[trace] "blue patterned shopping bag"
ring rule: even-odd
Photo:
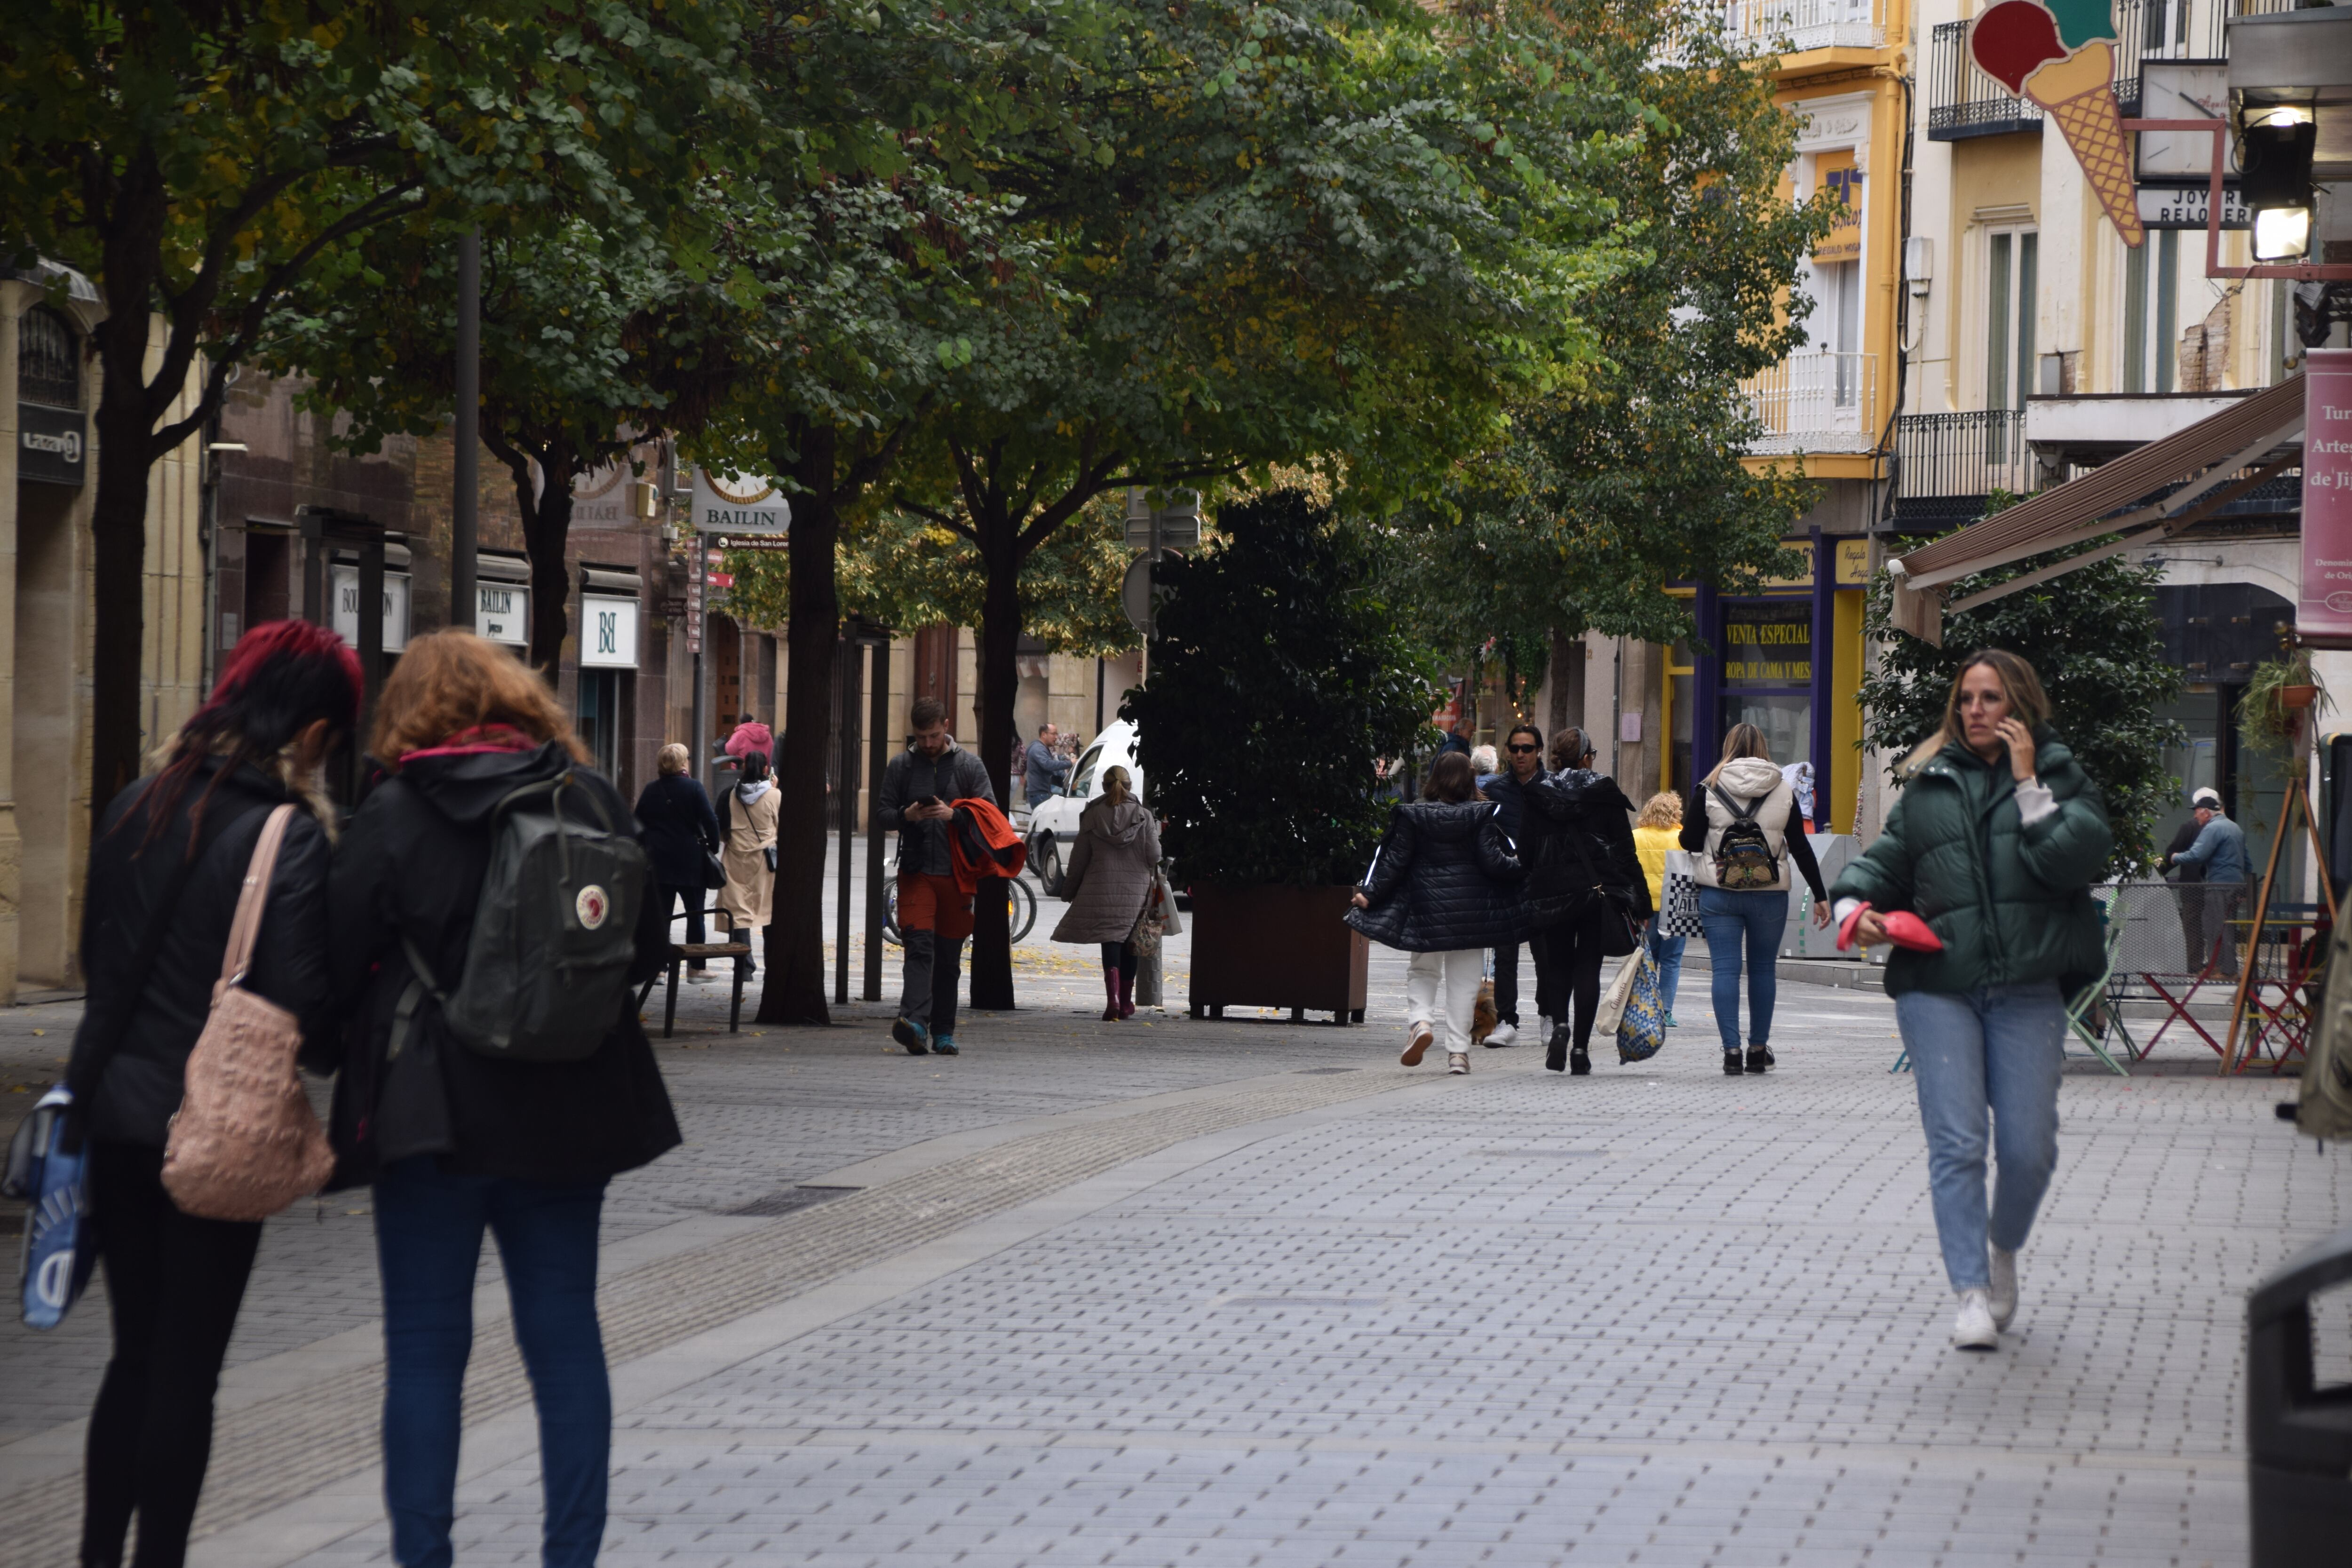
[[[1,1190],[29,1204],[25,1221],[21,1303],[23,1321],[33,1329],[57,1328],[82,1292],[91,1276],[97,1251],[87,1197],[88,1142],[71,1124],[72,1096],[62,1083],[47,1090],[12,1141]]]
[[[1662,1047],[1665,1033],[1665,1012],[1663,1005],[1657,963],[1645,943],[1632,961],[1639,965],[1621,1016],[1617,1034],[1621,1064],[1643,1061],[1655,1055]]]

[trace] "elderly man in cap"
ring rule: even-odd
[[[2189,966],[2200,974],[2211,966],[2217,946],[2221,978],[2235,979],[2239,972],[2239,952],[2229,924],[2244,893],[2249,869],[2243,831],[2225,815],[2218,791],[2203,786],[2191,795],[2198,833],[2188,847],[2168,857],[2168,866],[2181,868],[2186,880],[2190,867],[2201,873],[2203,886],[2183,888],[2184,932],[2189,937]],[[2186,914],[2193,900],[2202,904],[2201,930],[2191,931]]]

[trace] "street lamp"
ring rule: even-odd
[[[2313,107],[2305,103],[2246,103],[2240,112],[2240,158],[2243,197],[2252,221],[2252,250],[2257,263],[2286,262],[2302,258],[2310,251],[2315,198],[2313,172],[2318,129]]]

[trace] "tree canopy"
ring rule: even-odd
[[[1550,634],[1593,630],[1665,643],[1688,633],[1688,605],[1665,592],[1667,584],[1699,579],[1734,590],[1790,565],[1780,542],[1811,502],[1797,468],[1752,473],[1740,459],[1759,430],[1740,384],[1801,344],[1808,300],[1791,287],[1800,260],[1835,218],[1830,202],[1791,203],[1779,190],[1795,132],[1769,73],[1748,68],[1718,27],[1720,7],[1693,0],[1632,7],[1609,0],[1562,0],[1534,14],[1642,101],[1642,139],[1629,164],[1610,185],[1630,258],[1580,299],[1579,310],[1604,352],[1581,375],[1515,401],[1507,434],[1454,468],[1442,492],[1395,519],[1394,588],[1433,646],[1451,658],[1473,655],[1494,640],[1520,670],[1542,669]]]

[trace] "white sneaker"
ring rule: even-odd
[[[1958,1292],[1958,1308],[1952,1332],[1952,1343],[1956,1348],[1976,1351],[1990,1351],[1998,1348],[1998,1331],[1990,1304],[1989,1292],[1981,1288],[1971,1288]]]
[[[1494,1029],[1489,1032],[1482,1043],[1486,1048],[1498,1048],[1509,1047],[1514,1043],[1517,1032],[1517,1024],[1507,1020],[1499,1020]]]
[[[1447,1072],[1451,1075],[1466,1075],[1469,1071],[1469,1056],[1465,1052],[1449,1052]]]
[[[1400,1058],[1401,1066],[1417,1067],[1433,1040],[1433,1031],[1426,1021],[1416,1021],[1410,1026],[1408,1046]]]
[[[1548,1016],[1539,1016],[1537,1039],[1538,1044],[1548,1044],[1555,1028],[1553,1019]]]
[[[2007,1331],[2015,1316],[2019,1297],[2017,1253],[1991,1246],[1989,1256],[1990,1288],[1989,1293],[1989,1305],[1993,1323],[1998,1330]]]

